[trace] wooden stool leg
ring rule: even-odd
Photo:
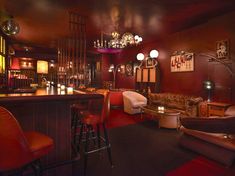
[[[104,135],[105,139],[105,143],[107,148],[108,155],[111,166],[113,167],[113,165],[111,153],[111,147],[108,136],[106,126],[105,128],[105,123],[101,124],[103,125]]]
[[[81,151],[80,150],[80,147],[83,136],[84,124],[82,123],[80,127],[79,137],[77,147],[77,152]]]
[[[84,175],[86,175],[87,166],[88,156],[89,142],[90,128],[88,127],[85,129],[87,130],[86,133],[85,145],[85,149],[84,164]]]
[[[102,147],[101,146],[101,143],[100,138],[101,140],[100,135],[100,127],[98,123],[97,126],[97,138],[98,148]]]

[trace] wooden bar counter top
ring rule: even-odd
[[[47,166],[56,163],[72,160],[73,158],[72,154],[71,141],[71,110],[70,108],[73,103],[80,101],[84,101],[92,99],[103,100],[103,95],[95,93],[88,93],[80,91],[73,91],[69,93],[65,90],[66,91],[61,91],[55,88],[42,88],[35,91],[36,92],[26,93],[22,93],[0,94],[0,105],[8,109],[15,117],[24,131],[37,131],[45,134],[49,136],[54,140],[54,144],[55,148],[50,154],[43,159],[43,164]],[[59,169],[52,172],[64,172]],[[52,173],[51,175],[56,175],[56,173]],[[70,175],[68,171],[65,172]]]

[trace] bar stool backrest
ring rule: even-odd
[[[104,95],[104,97],[102,109],[100,122],[102,123],[108,118],[110,111],[110,94],[109,90],[97,90],[97,93],[99,93],[103,95]]]
[[[0,172],[2,172],[10,170],[19,168],[24,165],[30,162],[32,162],[31,161],[33,157],[28,144],[27,139],[26,139],[22,130],[19,124],[12,114],[6,109],[2,107],[0,107]]]

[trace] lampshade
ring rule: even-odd
[[[19,58],[13,58],[12,60],[11,67],[9,68],[16,70],[20,70],[20,63]]]
[[[203,82],[203,86],[205,90],[212,90],[214,87],[214,83],[212,81],[208,80],[207,80]]]
[[[37,63],[37,73],[44,74],[48,74],[48,62],[46,61],[38,60]]]

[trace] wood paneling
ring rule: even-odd
[[[70,160],[72,159],[71,142],[71,116],[70,107],[74,102],[81,101],[85,99],[100,99],[104,96],[97,94],[85,94],[63,95],[57,95],[57,92],[51,93],[53,92],[49,90],[42,93],[42,92],[34,94],[30,96],[23,96],[23,94],[17,94],[13,95],[1,94],[1,97],[5,95],[5,98],[0,98],[0,106],[6,107],[15,117],[24,131],[37,131],[47,135],[51,137],[54,141],[54,149],[47,156],[43,158],[43,164],[48,165],[61,162]],[[68,175],[70,175],[70,169],[66,167],[66,171],[63,171],[63,166],[55,171],[59,173],[64,172]],[[56,175],[56,173],[52,173],[52,175]]]

